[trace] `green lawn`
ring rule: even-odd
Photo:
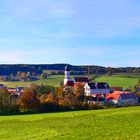
[[[82,111],[71,112],[59,113],[55,113],[35,115],[4,116],[0,116],[0,139],[3,140],[97,140],[139,140],[140,138],[140,107],[127,107],[129,108],[107,109],[102,110]]]

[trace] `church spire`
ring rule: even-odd
[[[69,70],[68,65],[66,65],[65,70],[65,76],[64,81],[64,85],[67,85],[68,81],[70,81],[70,68]]]
[[[70,79],[70,68],[69,70],[68,65],[66,65],[65,70],[65,79]]]

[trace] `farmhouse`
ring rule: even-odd
[[[106,98],[106,100],[110,103],[122,106],[123,105],[134,105],[138,103],[138,98],[131,92],[118,91],[114,91],[112,94],[108,94]]]

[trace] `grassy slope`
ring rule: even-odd
[[[103,110],[81,111],[61,113],[56,113],[36,115],[14,116],[1,116],[0,119],[0,138],[3,140],[25,140],[29,139],[34,140],[43,140],[50,139],[54,140],[55,139],[59,140],[60,139],[64,140],[69,139],[76,140],[87,139],[87,140],[91,139],[108,140],[112,139],[117,140],[127,140],[131,139],[134,140],[139,140],[140,136],[140,107],[131,107],[127,108],[111,109]]]
[[[116,75],[107,76],[103,76],[96,79],[96,81],[107,82],[108,82],[110,86],[114,86],[129,87],[133,87],[137,82],[139,78],[140,80],[140,75],[138,74],[114,74]],[[63,80],[64,76],[62,75],[56,75],[54,76],[50,76],[48,79],[44,80],[39,80],[34,83],[41,84],[41,83],[43,84],[52,85],[57,87],[58,86],[59,86],[61,81]],[[0,85],[1,83],[9,87],[23,86],[27,86],[29,84],[33,82],[1,82],[0,80]]]
[[[0,81],[0,84],[3,84],[7,86],[8,87],[25,86],[27,86],[27,85],[32,83],[43,84],[52,85],[57,87],[58,86],[59,86],[61,81],[63,80],[64,76],[62,75],[54,75],[56,76],[51,76],[47,79],[43,80],[39,80],[34,82],[6,82]]]
[[[140,80],[140,75],[136,74],[114,74],[116,75],[107,76],[103,76],[96,79],[97,81],[108,82],[110,86],[114,86],[127,87],[132,87],[133,88],[136,84],[138,80],[139,78]]]

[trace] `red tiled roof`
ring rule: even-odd
[[[108,94],[106,97],[107,100],[118,100],[120,96],[120,94]]]
[[[121,95],[121,98],[125,100],[126,99],[136,98],[135,97],[135,95],[133,93],[129,92],[118,91],[114,91],[112,94],[108,94],[106,97],[107,100],[118,100]]]
[[[12,88],[8,88],[8,92],[12,93],[16,93],[16,89]]]
[[[74,81],[67,81],[67,83],[63,86],[74,86]]]

